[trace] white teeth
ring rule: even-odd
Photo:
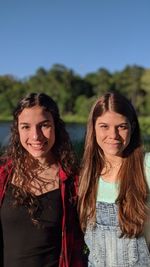
[[[38,148],[44,146],[41,144],[29,144],[33,147]]]

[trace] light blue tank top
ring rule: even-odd
[[[118,184],[113,182],[108,182],[104,181],[102,177],[100,177],[98,185],[97,200],[99,202],[115,203],[115,201],[118,195]],[[147,180],[150,189],[150,153],[146,153],[144,162],[145,166],[145,172]]]

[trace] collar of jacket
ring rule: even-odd
[[[63,181],[67,180],[67,177],[68,179],[66,172],[61,168],[63,167],[59,166],[59,176],[62,182],[65,182]]]
[[[10,174],[11,175],[13,167],[12,166],[12,160],[8,160],[7,162],[0,167],[0,206],[4,195],[6,186],[7,186],[7,183],[9,179]],[[61,182],[65,182],[66,181],[68,177],[65,171],[62,168],[60,163],[59,166],[59,175]]]
[[[7,175],[11,173],[13,167],[12,166],[12,160],[8,160],[1,168],[1,172],[0,173],[3,172],[7,173]],[[65,181],[68,177],[66,173],[62,168],[61,164],[59,164],[59,176],[62,181]]]

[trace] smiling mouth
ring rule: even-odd
[[[31,148],[39,150],[42,149],[47,143],[47,142],[43,142],[45,143],[35,144],[29,143],[30,147],[33,147]]]

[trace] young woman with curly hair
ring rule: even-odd
[[[11,136],[6,155],[1,159],[0,176],[0,200],[1,206],[0,210],[1,232],[1,251],[4,259],[1,265],[5,267],[69,267],[83,267],[82,249],[83,241],[78,221],[76,209],[77,193],[76,195],[78,166],[69,136],[65,128],[65,124],[60,117],[57,105],[53,99],[44,93],[31,93],[19,101],[18,105],[14,111],[14,118],[11,129]]]

